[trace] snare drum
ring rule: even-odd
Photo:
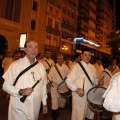
[[[62,96],[60,97],[67,98],[71,97],[71,91],[66,85],[65,81],[64,81],[62,82],[58,85],[57,92],[58,90],[58,93]]]
[[[92,88],[88,91],[87,96],[88,105],[94,110],[103,110],[104,109],[103,106],[103,99],[104,101],[103,97],[102,97],[106,90],[106,88],[102,87],[96,87],[98,88],[95,87],[93,88]]]

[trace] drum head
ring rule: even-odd
[[[64,93],[68,91],[69,90],[66,85],[64,81],[60,83],[57,90],[58,90],[59,93]]]
[[[101,87],[95,88],[97,87],[90,89],[87,94],[87,98],[88,102],[89,102],[95,105],[100,105],[100,107],[103,103],[103,97],[102,97],[106,90],[106,88]]]
[[[65,83],[65,81],[61,82],[63,83],[60,83],[57,89],[58,93],[62,96],[61,97],[65,98],[69,98],[71,95],[71,90],[69,89],[68,88]]]

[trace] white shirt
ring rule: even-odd
[[[96,69],[97,77],[98,80],[100,80],[100,77],[104,69],[102,65],[98,65],[96,62],[95,64],[93,64]]]
[[[119,72],[115,74],[112,78],[109,86],[105,93],[104,92],[103,98],[105,98],[103,105],[105,108],[106,109],[109,111],[116,112],[120,112],[120,72]]]
[[[11,95],[10,99],[9,110],[9,120],[13,120],[14,119],[19,120],[23,119],[36,120],[38,119],[41,102],[42,100],[43,105],[44,105],[48,104],[46,102],[47,97],[46,88],[47,79],[46,81],[46,73],[44,68],[42,64],[40,63],[39,63],[25,73],[21,76],[20,77],[17,82],[15,86],[13,86],[13,84],[15,80],[19,73],[29,66],[30,66],[30,63],[26,56],[25,57],[18,60],[12,63],[10,67],[8,69],[3,76],[3,77],[5,80],[4,84],[3,85],[3,90],[10,94]],[[41,80],[34,89],[34,90],[30,96],[29,95],[23,104],[20,100],[21,96],[19,96],[18,92],[21,88],[22,89],[29,87],[32,87],[38,79],[39,80],[40,80],[41,78]],[[34,80],[33,77],[32,72],[34,72]],[[22,114],[23,112],[24,114],[24,115]]]
[[[53,60],[49,58],[49,59],[45,58],[41,62],[45,68],[45,69],[48,69],[53,66],[52,65],[54,65],[55,64]],[[46,61],[48,61],[46,62]],[[48,64],[50,64],[48,65]],[[48,62],[48,63],[47,63]],[[50,66],[49,66],[50,65]]]
[[[100,82],[103,82],[103,87],[108,88],[108,87],[110,83],[110,78],[111,80],[112,76],[111,70],[110,72],[107,68],[102,72],[101,77],[102,81]],[[102,80],[102,78],[103,78],[103,79]]]
[[[59,75],[55,67],[56,66],[52,66],[48,75],[49,79],[53,82],[54,87],[57,88],[58,85],[62,82],[63,82],[63,81]],[[66,77],[67,77],[67,76],[69,72],[69,71],[68,67],[64,64],[63,63],[61,67],[57,62],[56,65],[58,68],[60,72],[63,79]]]
[[[115,65],[114,67],[113,65],[113,69],[112,73],[113,75],[118,72],[120,72],[120,71],[119,67]]]

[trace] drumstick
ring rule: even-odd
[[[27,97],[27,95],[24,95],[24,96],[20,98],[20,101],[24,103],[24,102]],[[32,86],[32,90],[40,81],[41,80],[42,80],[41,78],[40,80],[36,80],[38,81]]]
[[[85,79],[84,77],[83,84],[83,91],[84,89]]]
[[[97,89],[100,83],[103,79],[105,76],[103,76],[99,82],[98,85],[94,91],[94,93]]]

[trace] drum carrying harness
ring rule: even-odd
[[[58,90],[60,85],[64,83],[67,77],[64,78],[64,80],[57,66],[55,65],[54,65],[60,77],[63,81],[64,82],[61,82],[58,86],[57,90],[58,92],[61,96],[61,97],[65,98],[69,98],[71,95],[71,90],[70,89],[65,93],[60,93],[59,90]]]
[[[82,69],[86,75],[92,86],[94,85],[91,80],[88,74],[85,69],[81,63],[82,62],[78,62]]]
[[[13,85],[14,86],[15,86],[20,76],[24,74],[26,72],[40,62],[37,61],[35,62],[26,68],[21,72],[20,72],[15,81]]]

